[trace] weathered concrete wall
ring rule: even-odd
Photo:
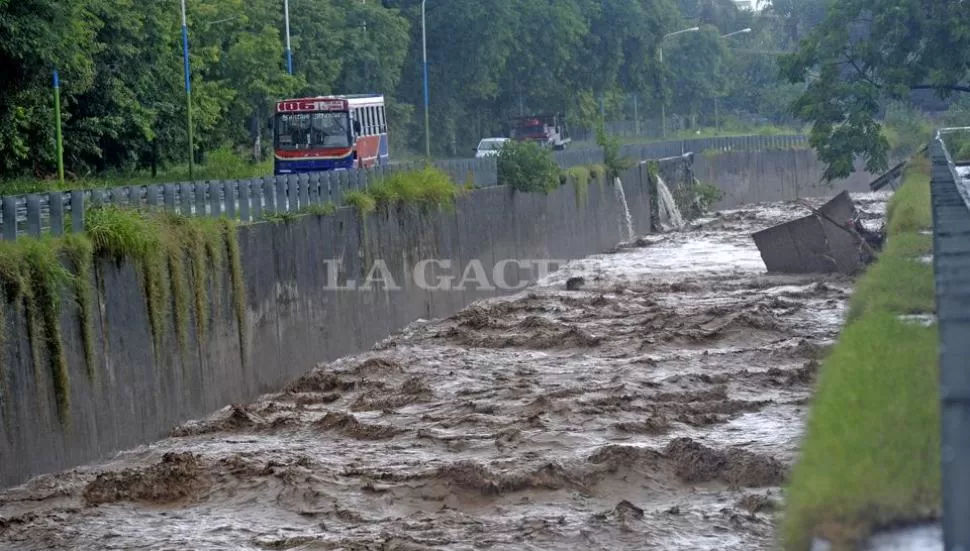
[[[857,192],[869,192],[869,183],[879,177],[865,171],[864,162],[857,163],[856,170],[849,178],[829,183],[821,181],[825,166],[811,149],[795,149],[754,152],[738,151],[699,154],[695,156],[693,169],[696,177],[702,182],[715,185],[725,194],[715,208],[724,209],[755,202],[791,200],[803,197],[832,196],[842,191]]]
[[[245,340],[239,334],[228,272],[222,273],[219,284],[210,286],[212,321],[202,343],[195,331],[195,319],[189,320],[189,340],[180,348],[171,325],[158,352],[154,350],[141,277],[133,264],[96,261],[95,366],[88,375],[76,305],[66,296],[61,311],[62,341],[67,352],[70,405],[66,426],[58,418],[52,373],[44,346],[32,348],[22,304],[5,304],[0,378],[0,485],[14,485],[35,475],[80,465],[164,436],[178,423],[208,414],[224,406],[276,390],[321,362],[362,350],[416,319],[445,316],[478,299],[508,292],[501,290],[423,290],[409,273],[421,259],[451,260],[458,281],[469,263],[478,259],[494,285],[493,267],[504,259],[573,259],[604,250],[627,238],[622,209],[612,184],[591,183],[583,194],[570,184],[547,195],[515,193],[506,187],[485,188],[461,197],[453,211],[422,211],[413,207],[375,213],[362,224],[356,212],[346,209],[327,217],[308,216],[286,223],[264,223],[241,227],[239,237],[246,292]],[[353,291],[328,289],[328,259],[340,259],[339,283],[345,286],[350,278],[362,283],[369,268],[382,259],[400,290]],[[650,232],[647,172],[638,168],[624,176],[625,192],[638,233]],[[508,266],[508,284],[531,278]],[[31,352],[40,349],[40,358],[35,362]]]

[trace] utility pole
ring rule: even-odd
[[[194,150],[192,110],[190,65],[186,7],[186,0],[181,0],[182,32],[184,64],[187,117],[188,146],[189,156],[189,176],[191,180],[194,176]]]
[[[714,97],[714,106],[715,128],[715,133],[719,134],[720,129],[719,122],[719,99],[718,92],[715,92]],[[720,37],[723,39],[729,38],[738,35],[752,32],[752,28],[746,28],[723,35]],[[715,65],[715,80],[717,76],[717,69],[718,65]]]
[[[663,70],[663,41],[670,37],[684,33],[691,32],[695,32],[700,30],[699,27],[693,27],[670,33],[669,33],[662,37],[661,43],[658,48],[659,60],[661,71]],[[664,96],[661,103],[662,127],[662,136],[666,139],[666,115],[665,111],[666,97]]]

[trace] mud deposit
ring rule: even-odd
[[[480,303],[447,320],[419,321],[366,353],[326,365],[253,404],[229,406],[208,419],[179,426],[167,440],[120,454],[110,462],[34,479],[26,485],[0,493],[0,549],[206,549],[397,550],[656,549],[753,550],[771,547],[782,485],[793,460],[819,359],[837,334],[851,282],[839,276],[768,276],[749,233],[804,214],[790,204],[773,204],[720,213],[683,232],[641,238],[610,253],[574,262],[536,287],[510,298]],[[860,206],[878,218],[883,196],[858,196]]]

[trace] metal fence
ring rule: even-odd
[[[391,172],[413,170],[420,167],[420,163],[396,163],[391,166],[368,169],[265,177],[254,179],[186,182],[65,191],[0,197],[0,234],[3,240],[14,240],[21,235],[38,236],[46,232],[59,236],[66,231],[83,231],[85,208],[109,204],[121,206],[161,208],[184,215],[226,217],[246,222],[259,219],[267,214],[299,211],[316,204],[342,205],[344,193],[365,189]],[[623,146],[622,154],[640,160],[678,156],[691,152],[786,149],[806,146],[805,136],[741,136],[674,141]],[[448,174],[453,181],[461,185],[472,183],[478,188],[499,185],[496,158],[435,161],[434,165]],[[554,157],[562,168],[603,162],[602,150],[595,148],[557,151]]]
[[[970,467],[970,163],[959,164],[954,162],[946,146],[946,136],[957,131],[970,131],[966,129],[940,129],[931,146],[932,170],[933,243],[934,247],[933,263],[940,344],[939,359],[941,402],[941,467],[942,473],[944,550],[970,550]]]
[[[183,215],[225,217],[246,222],[257,220],[268,214],[300,211],[317,204],[343,204],[343,196],[350,191],[367,189],[368,185],[394,172],[415,170],[421,167],[423,163],[398,163],[391,166],[357,170],[324,172],[274,176],[252,179],[186,182],[124,186],[20,195],[0,197],[0,234],[3,240],[14,240],[19,236],[27,235],[36,237],[48,232],[54,235],[62,235],[66,230],[81,232],[84,226],[83,216],[86,208],[107,205],[160,208]],[[494,186],[498,183],[496,159],[437,160],[434,165],[448,174],[452,181],[462,185],[471,183],[478,187]]]
[[[753,136],[738,136],[703,138],[642,144],[627,144],[620,147],[622,155],[640,160],[657,159],[680,156],[689,153],[740,151],[761,151],[805,148],[809,146],[807,136],[797,135],[755,135]],[[596,147],[586,149],[574,149],[555,153],[561,167],[567,168],[573,166],[603,162],[602,151]]]

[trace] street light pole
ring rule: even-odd
[[[715,93],[714,100],[715,134],[719,134],[720,129],[719,126],[719,97],[716,91]],[[726,34],[721,36],[721,38],[729,38],[741,34],[745,33],[749,33],[753,30],[750,28],[745,28],[740,30]]]
[[[659,57],[659,61],[662,71],[663,69],[663,41],[670,37],[684,33],[691,32],[695,32],[700,30],[697,26],[670,33],[664,35],[658,48]],[[661,109],[662,113],[662,136],[666,139],[666,116],[665,109],[666,97],[662,97]]]
[[[429,105],[429,83],[427,53],[426,28],[426,0],[422,0],[421,8],[422,22],[422,38],[423,60],[423,78],[424,100],[425,133],[426,159],[431,160],[430,145],[430,128]]]
[[[284,0],[285,25],[286,41],[286,53],[288,74],[293,75],[293,65],[291,43],[289,8],[289,0]]]
[[[191,88],[190,62],[187,24],[186,5],[185,0],[181,0],[182,32],[184,64],[187,117],[188,146],[189,154],[189,176],[191,180],[194,175],[194,149],[192,111]]]

